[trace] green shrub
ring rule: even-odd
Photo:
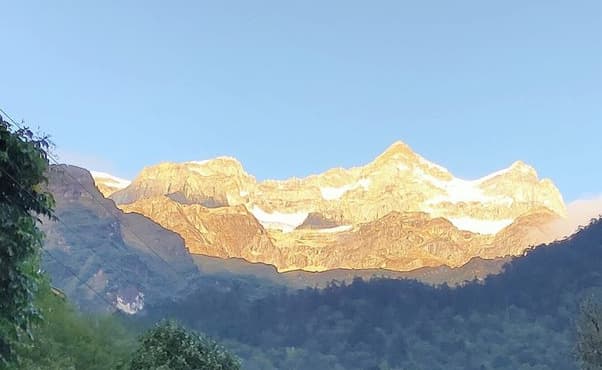
[[[200,370],[239,370],[240,366],[238,360],[214,341],[190,331],[173,322],[163,321],[148,331],[141,337],[139,349],[133,354],[130,364],[130,370],[147,370],[154,369],[187,370],[191,369]]]

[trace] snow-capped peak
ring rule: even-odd
[[[115,188],[122,189],[130,185],[132,181],[121,178],[112,175],[104,172],[96,171],[90,171],[91,175],[96,182],[100,180]]]

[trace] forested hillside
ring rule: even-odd
[[[483,282],[470,282],[459,288],[433,287],[415,281],[380,279],[365,281],[358,279],[347,285],[333,284],[325,289],[304,289],[291,294],[281,289],[257,300],[244,299],[248,293],[244,286],[233,287],[228,291],[193,294],[183,300],[150,307],[146,320],[167,316],[176,317],[191,327],[219,336],[244,358],[243,367],[249,369],[529,369],[578,369],[574,353],[574,325],[579,303],[586,296],[596,296],[602,285],[602,220],[593,220],[590,225],[566,240],[535,249],[506,265],[504,273],[486,278]]]

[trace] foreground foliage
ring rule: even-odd
[[[39,265],[43,234],[39,229],[40,217],[53,218],[53,197],[45,190],[49,143],[46,137],[39,138],[26,128],[19,129],[12,127],[0,117],[0,364],[0,368],[21,369],[105,369],[117,366],[129,347],[122,344],[123,338],[129,338],[111,318],[85,317],[78,314],[60,297],[54,294]]]
[[[41,278],[39,271],[39,255],[42,245],[43,234],[37,228],[38,216],[52,216],[53,198],[40,187],[46,181],[45,172],[48,167],[47,151],[49,144],[46,138],[38,138],[28,129],[15,130],[0,117],[0,301],[0,365],[16,361],[14,347],[26,337],[31,337],[31,324],[40,315],[34,303],[34,297]]]
[[[116,316],[85,315],[78,312],[63,298],[52,291],[48,285],[44,285],[40,290],[36,303],[40,310],[43,318],[32,330],[33,341],[23,343],[19,348],[19,354],[20,362],[16,369],[46,370],[83,369],[97,370],[118,368],[126,363],[135,345],[135,336],[129,333]]]
[[[8,368],[16,370],[64,370],[68,369],[97,370],[113,369],[128,370],[183,369],[212,370],[237,370],[241,367],[233,356],[215,342],[171,322],[162,322],[146,332],[137,340],[135,334],[143,329],[129,325],[123,316],[117,312],[111,315],[83,314],[70,305],[66,299],[52,290],[48,284],[42,284],[35,302],[44,318],[32,327],[33,340],[21,343],[16,349],[20,362]]]

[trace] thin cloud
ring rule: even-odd
[[[589,199],[583,199],[574,201],[569,204],[567,208],[569,214],[569,218],[577,227],[582,226],[588,225],[591,219],[600,217],[602,214],[602,194],[601,194]]]
[[[586,226],[593,220],[602,216],[602,194],[590,198],[580,199],[572,202],[567,205],[567,212],[568,216],[566,219],[558,221],[552,224],[553,235],[551,235],[550,240],[559,239],[572,235],[581,227]]]

